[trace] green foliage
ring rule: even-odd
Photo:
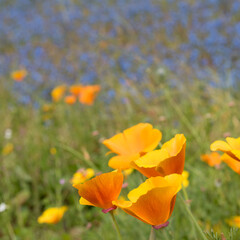
[[[27,105],[20,105],[15,99],[4,87],[0,87],[1,104],[0,115],[1,120],[0,129],[1,135],[0,150],[10,141],[14,146],[14,151],[5,156],[1,155],[0,182],[0,202],[6,203],[8,207],[5,211],[0,213],[0,239],[72,239],[81,240],[101,239],[105,240],[116,239],[115,231],[109,216],[102,213],[100,209],[78,205],[79,196],[69,182],[73,174],[80,168],[92,167],[98,172],[107,172],[112,170],[106,165],[110,156],[105,156],[108,150],[101,143],[104,138],[108,138],[121,131],[140,122],[149,122],[163,132],[163,142],[167,141],[177,133],[184,133],[187,139],[186,162],[185,169],[190,172],[190,184],[187,190],[191,203],[191,209],[202,229],[206,232],[215,229],[208,234],[209,239],[222,239],[221,232],[225,235],[226,239],[239,240],[239,231],[233,230],[225,223],[225,219],[238,214],[240,209],[239,192],[239,176],[223,163],[219,169],[211,168],[200,160],[200,155],[210,151],[209,146],[214,140],[223,139],[225,134],[229,134],[234,137],[240,136],[239,108],[240,107],[239,96],[234,89],[217,89],[197,81],[176,87],[169,87],[166,80],[172,76],[170,72],[165,81],[160,82],[154,71],[150,69],[148,83],[142,84],[130,83],[128,87],[132,89],[133,94],[125,93],[124,88],[116,84],[112,86],[116,91],[116,98],[106,104],[98,99],[93,106],[85,106],[78,104],[70,106],[63,103],[51,104],[52,111],[43,111],[43,107],[46,102],[40,102],[41,107],[37,109]],[[178,198],[173,215],[170,219],[170,225],[162,231],[157,231],[157,239],[171,240],[198,239],[193,226],[187,217],[183,207]],[[118,210],[116,217],[119,224],[123,239],[147,239],[150,232],[149,226]],[[47,207],[66,205],[70,207],[61,222],[55,225],[41,225],[36,222],[38,217]],[[138,186],[141,181],[137,172],[134,172],[128,180],[129,186],[121,193],[125,197],[131,189]],[[7,128],[12,129],[13,135],[11,139],[4,139],[4,133]],[[153,93],[153,97],[148,99],[141,94],[144,89],[148,89]],[[56,148],[56,155],[50,153],[50,148]],[[128,99],[124,104],[119,100],[122,98]],[[66,180],[63,185],[58,182],[62,179]],[[106,94],[104,87],[100,94]]]

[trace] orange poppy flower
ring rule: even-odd
[[[68,95],[70,96],[66,96],[64,99],[64,102],[70,105],[73,105],[76,101],[76,97],[73,95]]]
[[[59,102],[62,98],[66,90],[66,86],[64,85],[60,85],[56,87],[52,90],[51,94],[52,98],[52,100],[55,102]]]
[[[221,159],[221,155],[217,152],[211,152],[213,153],[201,155],[201,160],[205,162],[210,166],[211,166],[211,167],[220,165],[221,161],[222,161]]]
[[[79,202],[83,205],[90,205],[102,208],[105,213],[116,208],[112,202],[112,201],[117,200],[118,197],[121,191],[123,182],[123,174],[119,171],[115,172],[106,173],[99,175],[92,179],[87,181],[82,184],[76,184],[72,186],[76,188],[77,188],[78,192],[81,197]]]
[[[79,96],[82,91],[84,88],[82,85],[72,85],[69,89],[70,93],[76,96]]]
[[[162,133],[157,129],[153,129],[152,125],[148,123],[141,123],[129,128],[107,140],[103,141],[103,144],[111,150],[111,152],[118,154],[118,155],[110,159],[108,164],[111,168],[118,169],[126,169],[131,168],[130,163],[138,158],[142,155],[156,148],[160,141],[162,137]]]
[[[38,223],[42,223],[55,224],[59,222],[62,218],[64,214],[67,210],[68,208],[65,206],[57,208],[50,208],[44,211],[42,215],[38,218]]]
[[[27,71],[24,69],[20,69],[22,70],[13,71],[11,74],[12,79],[18,82],[24,81],[23,80],[27,75]]]
[[[185,159],[186,137],[182,134],[176,134],[174,138],[167,142],[163,144],[162,148],[160,150],[156,150],[148,153],[133,162],[132,166],[140,172],[147,177],[164,176],[175,173],[182,174],[184,167]]]
[[[140,220],[155,227],[155,228],[159,228],[168,224],[168,220],[172,213],[174,208],[176,197],[177,192],[181,189],[182,176],[178,174],[173,174],[165,177],[157,176],[159,177],[153,177],[148,179],[137,188],[128,193],[128,197],[130,201],[118,200],[113,202],[116,206],[121,208],[127,213]]]
[[[99,85],[90,85],[88,86],[84,86],[81,91],[79,97],[79,102],[86,105],[92,105],[97,95],[100,90],[101,89]]]
[[[222,155],[221,160],[227,164],[232,170],[239,174],[240,174],[240,161],[238,161],[233,158],[227,154],[223,154],[223,157]]]
[[[238,161],[240,161],[240,136],[239,138],[235,138],[227,137],[226,140],[226,142],[218,140],[211,144],[210,149],[213,151],[221,151],[227,154],[231,157]]]

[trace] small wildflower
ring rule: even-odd
[[[232,136],[231,135],[231,133],[230,132],[227,132],[223,133],[223,136],[224,138]]]
[[[188,176],[189,178],[189,172],[184,170],[182,173],[183,181],[182,180],[182,184],[186,189],[188,187],[189,183]]]
[[[27,72],[26,69],[20,69],[22,70],[13,71],[11,74],[12,79],[18,82],[24,81],[22,80],[27,76]]]
[[[4,212],[8,207],[3,201],[1,204],[0,202],[0,212]]]
[[[164,76],[166,74],[166,70],[163,68],[161,67],[157,69],[156,74],[159,76]]]
[[[70,181],[73,185],[76,184],[82,183],[91,178],[95,175],[95,174],[94,170],[90,168],[86,169],[80,168],[82,169],[80,169],[74,174],[72,179]]]
[[[57,208],[50,208],[44,211],[42,215],[38,218],[38,223],[42,224],[43,223],[51,224],[55,224],[59,222],[62,218],[65,212],[67,211],[68,207],[64,206]]]
[[[70,96],[67,96],[64,98],[64,102],[68,104],[69,105],[73,105],[76,101],[76,96],[72,95],[68,95]]]
[[[52,90],[51,94],[52,98],[52,100],[55,102],[59,102],[62,98],[66,90],[66,86],[64,85],[60,85],[56,87]]]
[[[201,155],[201,160],[205,162],[210,166],[212,167],[214,166],[216,167],[220,165],[222,160],[221,159],[221,155],[217,152],[211,152],[213,153]]]
[[[135,170],[132,168],[130,168],[123,171],[124,178],[125,177],[126,178],[131,174],[133,174],[131,173]]]
[[[44,104],[42,107],[42,111],[44,112],[48,112],[53,110],[53,105],[51,104]]]
[[[97,130],[96,130],[92,132],[92,136],[96,136],[99,135],[99,131]]]
[[[51,155],[56,155],[57,151],[55,147],[51,147],[50,150]]]
[[[5,131],[4,136],[4,138],[8,140],[11,139],[12,135],[12,130],[9,128],[8,127]]]
[[[5,156],[9,155],[12,151],[13,153],[14,145],[12,143],[8,143],[3,147],[2,151],[2,155]]]
[[[87,85],[89,86],[84,86],[79,96],[79,102],[86,105],[92,105],[97,95],[101,88],[99,85]]]
[[[234,101],[230,101],[228,104],[229,107],[234,107],[236,105]]]
[[[63,177],[62,179],[59,180],[59,183],[62,185],[64,185],[66,181]]]

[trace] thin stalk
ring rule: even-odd
[[[195,138],[199,145],[200,144],[201,146],[202,142],[200,138],[199,135],[188,119],[184,114],[180,108],[179,108],[178,104],[176,104],[172,98],[168,89],[165,89],[165,95],[170,104],[175,111],[179,116],[182,121],[192,134]]]
[[[114,211],[111,211],[109,212],[112,218],[113,224],[114,222],[115,227],[118,237],[119,240],[122,240],[122,238],[119,227],[116,220],[114,215],[113,212]]]
[[[57,143],[57,146],[70,153],[76,157],[82,160],[91,168],[98,170],[98,167],[91,161],[85,159],[81,153],[80,153],[74,149],[68,146],[63,144],[64,143]]]
[[[192,213],[190,208],[186,203],[185,201],[179,193],[179,195],[181,200],[183,205],[184,205],[187,213],[191,221],[194,225],[199,234],[200,237],[204,240],[208,240],[204,233],[203,232],[197,221]]]
[[[156,235],[155,230],[152,226],[151,228],[151,232],[150,233],[149,240],[156,240]]]

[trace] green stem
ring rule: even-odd
[[[152,226],[151,228],[151,232],[150,233],[149,240],[156,240],[156,235],[155,230]]]
[[[197,221],[193,215],[190,208],[186,203],[185,201],[179,193],[179,195],[181,200],[183,205],[184,205],[187,213],[191,221],[194,225],[196,229],[199,233],[199,237],[200,235],[203,240],[208,240],[204,233],[203,232]]]
[[[187,192],[185,187],[182,185],[182,189],[185,200],[186,201],[188,201],[189,200]]]
[[[109,212],[112,218],[113,222],[115,226],[115,227],[119,240],[123,240],[122,239],[119,227],[115,218],[113,211],[111,211]]]
[[[187,117],[186,117],[182,111],[179,107],[178,104],[176,104],[172,98],[168,89],[165,89],[165,94],[166,98],[169,102],[172,107],[179,116],[182,121],[192,134],[195,138],[199,145],[200,144],[201,146],[202,142],[200,138],[199,135],[195,129],[191,124]]]
[[[57,143],[57,146],[70,153],[76,157],[82,160],[90,167],[94,169],[98,170],[98,167],[91,161],[85,159],[82,154],[77,151],[74,149],[68,146],[63,144],[64,143]]]

